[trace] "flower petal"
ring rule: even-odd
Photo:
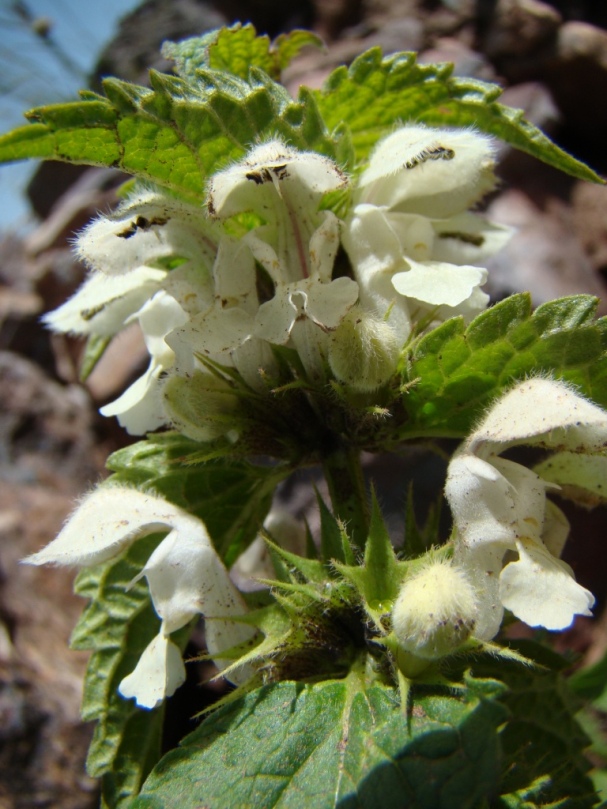
[[[343,187],[346,182],[346,177],[332,160],[314,152],[302,152],[287,145],[278,138],[255,147],[241,161],[214,175],[210,184],[208,196],[208,205],[212,215],[227,217],[251,209],[258,211],[263,192],[267,187],[279,188],[286,186],[301,194],[313,205],[325,192]]]
[[[584,455],[572,452],[560,452],[552,455],[535,467],[535,471],[544,479],[559,485],[563,496],[588,507],[607,502],[607,455]]]
[[[528,539],[521,539],[517,544],[519,560],[506,565],[500,576],[500,591],[502,602],[514,615],[530,626],[541,626],[550,630],[562,630],[568,628],[577,614],[590,615],[595,600],[593,595],[575,581],[569,567],[551,555],[546,548]]]
[[[122,329],[130,317],[139,310],[158,290],[166,275],[166,271],[142,266],[123,276],[111,277],[95,271],[68,301],[57,309],[45,315],[43,319],[46,325],[58,332],[80,334],[92,334],[100,336],[112,336]]]
[[[107,560],[121,552],[126,546],[139,537],[179,525],[184,530],[197,530],[202,523],[163,499],[139,491],[125,486],[106,485],[98,488],[85,498],[69,518],[58,536],[42,550],[26,558],[24,563],[39,565],[44,564],[71,565],[80,567],[94,565]]]
[[[76,244],[78,256],[91,267],[109,275],[119,275],[168,257],[192,258],[206,266],[212,266],[216,250],[217,226],[208,219],[202,209],[156,192],[137,193],[108,217],[103,216],[91,223],[80,233]]]
[[[118,687],[119,694],[128,699],[134,698],[138,706],[149,709],[157,707],[165,698],[170,696],[182,685],[186,678],[185,668],[179,648],[173,643],[162,632],[151,641],[142,654],[133,672],[123,679]]]
[[[563,381],[540,378],[535,378],[519,382],[493,405],[480,425],[469,438],[467,443],[472,451],[484,444],[483,454],[500,452],[508,446],[521,443],[584,452],[601,450],[607,443],[607,412],[589,401],[577,393]]]
[[[407,259],[410,268],[405,272],[398,272],[393,276],[392,281],[394,288],[402,295],[416,299],[432,305],[447,305],[453,307],[462,303],[468,299],[474,290],[486,280],[487,271],[482,268],[470,266],[460,266],[432,261],[422,262],[417,262]]]
[[[493,145],[491,139],[479,133],[462,129],[434,129],[420,125],[408,125],[396,131],[379,142],[371,156],[369,166],[360,178],[361,201],[435,218],[448,218],[469,208],[494,186],[493,163]]]
[[[169,634],[181,628],[197,614],[228,616],[232,614],[244,614],[247,610],[245,604],[213,547],[203,523],[192,518],[187,530],[173,529],[152,554],[140,575],[147,578],[152,600],[157,613],[162,619],[165,633]]]

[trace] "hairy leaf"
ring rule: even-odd
[[[411,384],[402,397],[409,419],[402,434],[417,433],[421,430],[452,436],[466,436],[483,410],[506,387],[530,374],[547,374],[570,381],[601,406],[607,406],[607,318],[594,319],[597,303],[594,297],[582,295],[559,299],[543,305],[532,312],[529,294],[524,293],[512,296],[481,314],[466,328],[461,318],[450,319],[413,345],[406,359],[404,381]]]
[[[592,782],[588,776],[590,764],[582,752],[590,741],[579,724],[575,715],[579,708],[578,701],[559,672],[542,669],[528,669],[503,661],[481,661],[474,666],[475,674],[486,677],[498,675],[508,686],[508,690],[499,700],[511,711],[511,718],[500,734],[504,759],[503,779],[500,788],[501,798],[492,805],[497,809],[531,809],[550,806],[572,809],[590,809],[598,803]],[[549,651],[532,642],[523,642],[516,644],[522,653],[550,668],[561,668],[567,662]]]
[[[131,809],[190,809],[211,805],[213,809],[289,807],[393,809],[404,807],[466,809],[494,791],[499,777],[499,752],[496,729],[506,716],[502,706],[468,692],[464,698],[432,695],[420,697],[409,723],[401,711],[394,690],[376,685],[361,690],[349,679],[309,685],[285,682],[263,688],[217,711],[183,742],[183,747],[168,754],[150,777]]]
[[[134,669],[143,650],[158,631],[159,621],[150,602],[146,581],[140,581],[130,586],[161,537],[157,535],[136,542],[116,560],[83,571],[78,577],[75,590],[80,595],[90,600],[75,629],[72,638],[72,647],[94,651],[88,663],[83,696],[82,715],[84,721],[97,721],[87,760],[87,769],[92,776],[101,777],[102,798],[106,806],[115,809],[126,806],[160,756],[160,745],[164,711],[162,707],[149,712],[138,709],[133,701],[122,698],[116,691],[121,680]]]
[[[405,52],[383,58],[380,48],[372,48],[357,58],[349,68],[340,67],[333,72],[321,90],[313,92],[329,131],[345,123],[350,128],[358,161],[364,162],[376,141],[394,128],[395,124],[415,121],[434,126],[472,126],[497,137],[559,169],[582,179],[602,182],[597,174],[552,143],[540,130],[526,120],[522,110],[516,110],[497,103],[501,90],[498,86],[473,79],[452,76],[453,65],[447,63],[423,65],[416,62],[416,54]]]

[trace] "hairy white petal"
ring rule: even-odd
[[[131,316],[137,312],[159,289],[166,276],[166,271],[143,266],[123,276],[113,277],[97,272],[92,273],[76,293],[65,303],[57,309],[45,315],[43,320],[53,331],[78,334],[91,334],[101,336],[112,336],[123,328]]]
[[[121,552],[126,546],[139,537],[178,526],[183,532],[199,531],[202,523],[163,499],[124,486],[106,485],[96,489],[84,499],[70,516],[58,536],[42,550],[24,559],[27,564],[52,564],[84,567],[97,564],[107,560]]]
[[[564,382],[550,379],[534,378],[518,383],[495,403],[479,426],[470,436],[467,443],[472,449],[486,445],[482,452],[498,452],[512,444],[540,444],[544,446],[578,451],[595,451],[607,446],[607,412],[575,392]]]
[[[369,166],[360,178],[361,201],[439,219],[449,217],[466,210],[494,186],[493,165],[494,148],[490,138],[474,131],[459,129],[435,129],[419,125],[408,125],[396,131],[378,143],[370,158]]]
[[[167,638],[162,631],[150,643],[143,652],[135,669],[121,681],[118,687],[119,694],[128,699],[133,697],[139,707],[150,709],[157,707],[165,698],[170,696],[182,685],[186,678],[185,668],[179,648]]]
[[[320,196],[330,190],[345,186],[346,178],[333,161],[315,152],[302,152],[277,139],[254,147],[241,161],[214,175],[209,186],[208,201],[209,209],[213,215],[228,217],[246,210],[259,210],[259,203],[264,198],[262,192],[270,188],[282,193],[282,189],[287,187],[308,204],[315,204]]]
[[[76,245],[78,256],[93,268],[110,275],[117,275],[130,272],[140,266],[150,264],[169,257],[181,257],[195,259],[197,263],[210,267],[215,257],[217,228],[205,215],[203,210],[163,194],[152,192],[135,194],[108,217],[101,217],[90,224],[79,234]]]

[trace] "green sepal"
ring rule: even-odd
[[[284,574],[288,577],[283,580],[288,581],[295,582],[299,580],[321,584],[325,583],[330,570],[326,564],[318,560],[300,556],[286,550],[266,537],[265,542],[269,549],[273,558],[277,558],[287,565],[283,569]]]
[[[562,150],[526,119],[522,110],[513,109],[497,103],[502,88],[475,79],[452,76],[453,65],[448,63],[422,65],[417,62],[415,52],[401,52],[383,58],[380,48],[372,48],[355,59],[349,68],[339,66],[329,77],[321,90],[315,92],[321,113],[330,132],[345,122],[349,126],[358,163],[364,163],[377,140],[401,124],[417,122],[439,127],[473,127],[495,136],[545,162],[580,179],[598,182],[604,182],[594,171]]]
[[[95,335],[91,335],[87,338],[79,371],[79,378],[81,382],[85,382],[88,378],[105,352],[112,338]]]
[[[506,388],[530,375],[549,375],[569,381],[601,406],[607,406],[607,318],[594,319],[598,301],[590,295],[579,295],[558,299],[542,305],[533,312],[529,293],[522,293],[511,296],[482,313],[466,327],[462,319],[456,318],[447,321],[413,343],[402,358],[403,386],[402,403],[406,411],[401,438],[414,434],[466,437],[489,404]]]
[[[331,512],[317,491],[316,497],[320,515],[320,525],[321,529],[320,540],[320,548],[321,558],[327,562],[346,562],[347,558],[352,558],[354,553],[352,549],[343,525]]]
[[[359,594],[364,610],[382,636],[385,632],[384,624],[386,615],[390,613],[410,563],[399,561],[394,551],[391,540],[381,514],[377,500],[373,492],[370,527],[362,565],[334,563],[336,570],[355,587]]]

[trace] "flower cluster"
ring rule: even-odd
[[[240,161],[210,178],[206,208],[197,208],[156,190],[140,189],[114,212],[95,221],[78,236],[77,252],[90,268],[90,277],[73,298],[45,319],[54,330],[111,338],[129,323],[139,322],[150,356],[148,371],[101,413],[116,416],[131,434],[141,434],[169,424],[195,440],[209,440],[238,431],[238,399],[233,389],[234,377],[209,374],[208,361],[233,370],[247,388],[262,394],[281,381],[274,351],[282,345],[296,350],[308,381],[324,383],[331,375],[356,390],[374,390],[394,376],[399,353],[410,333],[457,313],[471,316],[488,303],[480,289],[487,272],[478,264],[502,246],[509,233],[468,211],[494,184],[492,149],[489,139],[475,132],[405,126],[381,141],[352,191],[354,206],[342,221],[320,204],[327,193],[346,189],[351,182],[333,161],[317,153],[299,151],[277,139],[255,147]],[[335,271],[335,258],[342,244],[350,264]]]

